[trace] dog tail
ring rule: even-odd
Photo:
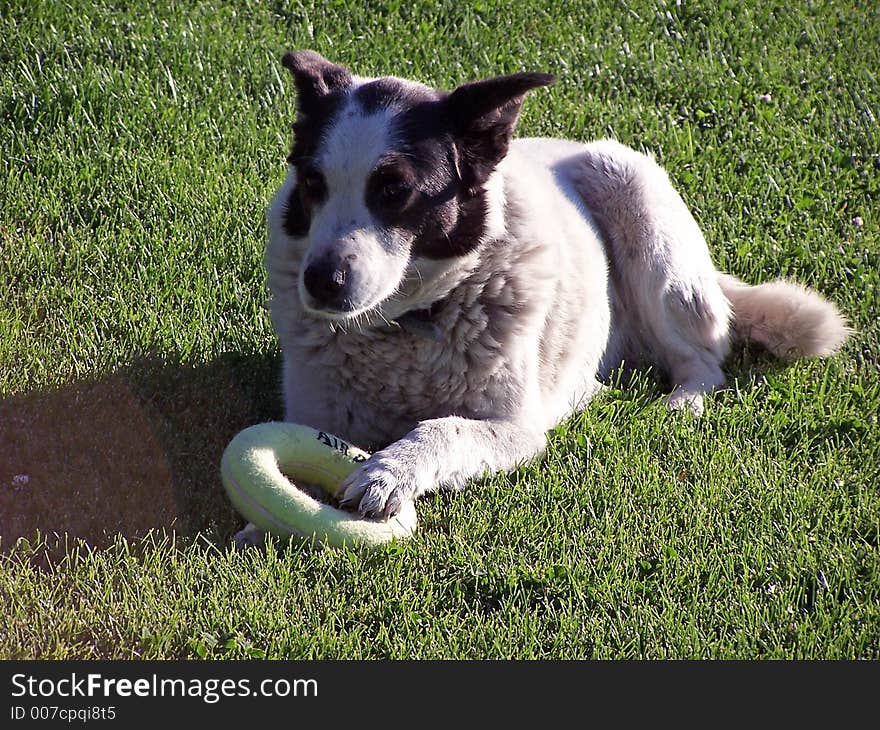
[[[749,285],[730,275],[719,273],[719,283],[733,310],[733,335],[735,339],[756,341],[777,357],[787,359],[816,356],[821,357],[831,355],[840,349],[852,332],[845,319],[836,306],[814,291],[794,282],[779,280],[755,286]]]

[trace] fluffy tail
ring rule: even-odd
[[[799,284],[783,280],[752,286],[726,274],[719,274],[719,282],[723,292],[732,305],[734,336],[739,339],[756,341],[776,356],[785,359],[829,355],[840,349],[852,331],[836,306],[815,292]]]

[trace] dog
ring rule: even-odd
[[[726,383],[721,367],[733,343],[750,339],[781,358],[831,355],[841,347],[850,331],[837,308],[814,291],[786,280],[751,286],[715,269],[702,232],[666,173],[652,158],[612,140],[513,139],[525,95],[556,80],[550,74],[525,72],[466,83],[448,92],[397,77],[363,78],[311,51],[295,51],[282,57],[297,89],[297,113],[288,172],[267,212],[269,234],[265,257],[271,318],[282,350],[285,418],[338,435],[374,453],[345,482],[341,505],[369,519],[387,519],[405,504],[438,487],[458,488],[487,473],[511,470],[543,452],[546,431],[586,405],[621,364],[649,364],[669,379],[668,407],[701,414],[704,394]],[[263,539],[251,524],[235,537],[239,545]]]

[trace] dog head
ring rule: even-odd
[[[297,286],[303,307],[312,314],[343,322],[369,312],[390,312],[395,296],[402,297],[406,282],[422,281],[445,262],[471,253],[486,236],[488,211],[487,184],[498,163],[505,157],[527,91],[553,82],[553,76],[536,73],[520,73],[462,85],[449,93],[394,77],[364,79],[310,51],[287,52],[281,63],[292,72],[297,92],[298,115],[294,125],[294,143],[288,159],[291,168],[280,205],[283,232],[297,244],[300,261]]]

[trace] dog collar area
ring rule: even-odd
[[[415,336],[437,342],[442,341],[442,334],[439,327],[434,320],[435,317],[446,301],[441,299],[428,307],[409,310],[388,323],[375,328],[380,332],[391,333],[400,329]]]

